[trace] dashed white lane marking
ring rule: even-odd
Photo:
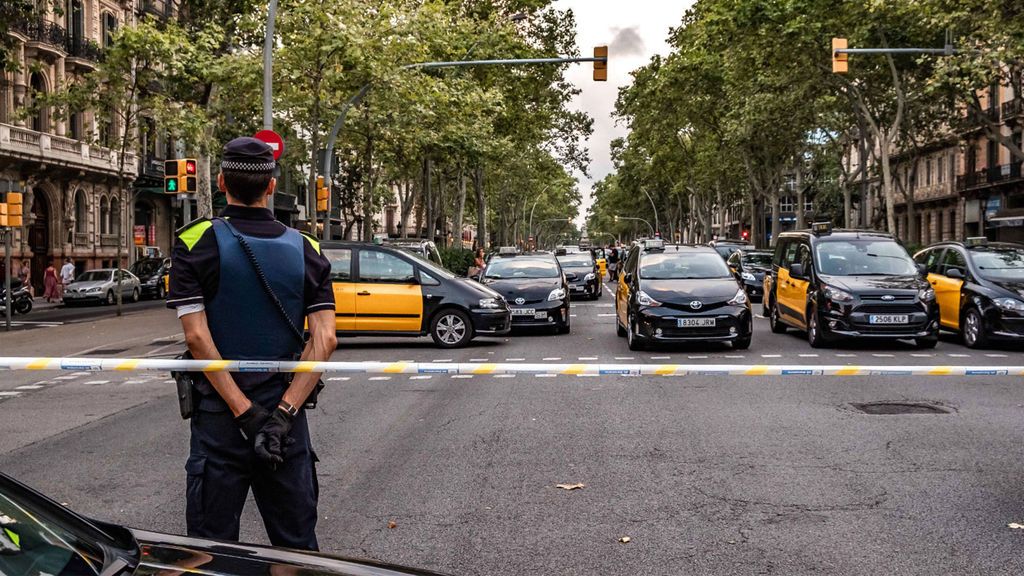
[[[934,356],[934,354],[920,353],[911,353],[910,356],[918,358],[929,358]]]
[[[570,314],[570,317],[577,317],[577,314]]]
[[[596,315],[599,317],[613,317],[617,315],[613,313],[612,313],[600,313]]]
[[[505,360],[508,362],[520,362],[525,360],[525,358],[506,358]]]
[[[515,374],[496,374],[495,373],[494,378],[513,378],[517,375]]]
[[[21,392],[15,391],[0,391],[0,397],[13,397],[17,396],[21,394]]]
[[[371,377],[367,380],[372,381],[386,381],[391,379],[391,377],[387,376],[374,376],[376,377]]]
[[[436,359],[432,361],[435,363],[448,363],[454,361],[451,359]]]
[[[451,376],[451,378],[456,379],[472,379],[474,375],[470,374],[456,374]]]
[[[858,356],[856,354],[844,353],[836,353],[835,355],[838,357],[846,358],[850,358]]]
[[[690,355],[689,354],[688,359],[705,359],[709,357],[706,355]]]
[[[810,358],[815,358],[820,356],[817,354],[800,354],[797,356],[801,357]]]
[[[615,360],[635,360],[635,357],[631,356],[627,357],[614,357]]]
[[[755,314],[754,317],[760,319],[765,319],[766,317],[760,314]]]
[[[90,373],[88,372],[75,372],[70,374],[70,375],[75,376],[83,376],[90,375]]]
[[[25,385],[19,386],[14,389],[18,390],[35,390],[43,388],[45,386],[34,384],[28,384],[30,385]]]
[[[881,353],[873,353],[872,356],[882,358],[893,358],[894,356],[893,354]]]
[[[951,353],[947,355],[951,357],[962,358],[966,358],[972,356],[969,354],[965,354]]]
[[[746,357],[743,355],[726,355],[723,357],[733,359],[741,359]]]
[[[579,362],[580,361],[594,361],[598,360],[598,357],[595,357],[589,356],[587,357],[578,357]]]
[[[176,381],[172,379],[168,380],[165,380],[161,382],[164,384],[174,384]]]
[[[111,382],[108,380],[90,380],[92,381],[88,381],[84,382],[84,384],[89,385],[94,385],[105,384]]]
[[[557,376],[554,374],[535,374],[535,377],[540,378],[552,378]]]
[[[762,354],[761,357],[766,358],[779,358],[782,356],[779,354]]]
[[[57,380],[74,380],[78,378],[80,376],[70,375],[67,375],[63,376],[58,376],[52,379]]]
[[[987,357],[996,358],[1004,358],[1009,357],[1005,354],[992,353],[988,353],[984,355]]]
[[[541,360],[543,361],[559,361],[562,359],[559,357],[546,357]]]
[[[432,376],[430,375],[414,375],[410,377],[410,380],[427,380],[432,378]]]
[[[146,380],[127,380],[122,383],[124,384],[138,384],[145,383],[148,381]]]
[[[672,358],[669,356],[651,356],[650,359],[653,360],[668,360]]]
[[[331,381],[347,381],[351,378],[349,377],[330,377],[326,380]]]

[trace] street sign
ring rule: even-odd
[[[278,160],[283,153],[284,149],[284,142],[281,136],[271,130],[259,130],[253,137],[266,143],[272,148],[275,161]]]

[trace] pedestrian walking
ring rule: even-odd
[[[64,263],[60,270],[60,274],[61,284],[65,286],[73,282],[75,275],[75,267],[70,258],[65,258]]]
[[[29,260],[23,259],[17,273],[17,277],[20,281],[22,286],[26,287],[30,296],[34,296],[33,288],[30,282],[31,278],[31,269]]]
[[[327,361],[335,347],[335,308],[330,265],[316,240],[276,221],[266,202],[275,189],[273,152],[267,144],[245,136],[229,142],[224,149],[217,187],[225,193],[228,205],[218,218],[196,220],[178,231],[173,251],[168,307],[177,310],[190,354],[197,359]],[[191,411],[191,449],[186,464],[186,523],[189,536],[238,541],[240,518],[250,487],[272,545],[317,551],[316,534],[318,488],[313,451],[304,407],[320,381],[318,372],[297,374],[212,372],[196,377],[194,407]],[[303,341],[303,325],[308,322],[309,341]]]
[[[609,277],[609,283],[617,280],[616,274],[618,269],[619,255],[617,250],[613,244],[609,244],[608,247],[606,261]]]
[[[60,285],[56,270],[51,262],[44,271],[44,297],[47,303],[61,300]]]
[[[474,255],[474,262],[468,271],[468,276],[472,278],[478,276],[482,271],[485,265],[485,256],[483,248],[477,248],[477,249]]]

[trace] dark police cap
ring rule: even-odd
[[[256,173],[272,173],[276,164],[273,156],[273,152],[269,145],[252,137],[240,137],[232,140],[225,145],[220,169],[230,171]]]

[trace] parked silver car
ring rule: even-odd
[[[71,283],[65,286],[63,297],[65,305],[69,306],[86,302],[98,302],[109,305],[116,303],[117,278],[116,274],[121,274],[122,301],[138,302],[141,292],[141,285],[139,279],[129,271],[122,269],[98,269],[84,272]]]

